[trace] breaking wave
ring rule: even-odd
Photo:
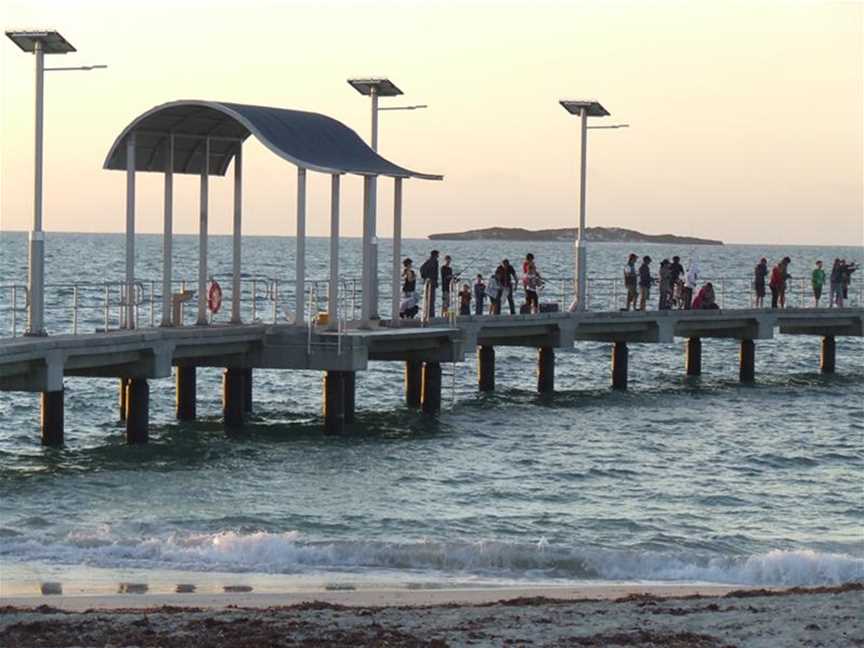
[[[397,571],[447,577],[485,577],[532,581],[555,580],[704,582],[761,586],[805,586],[835,584],[864,579],[864,557],[807,550],[777,550],[746,556],[723,556],[685,552],[653,552],[630,550],[580,549],[541,542],[530,544],[491,542],[470,543],[350,541],[317,542],[305,541],[299,532],[273,533],[266,532],[169,535],[161,538],[121,539],[104,530],[98,532],[69,534],[63,541],[46,544],[22,537],[6,537],[0,546],[0,556],[7,560],[34,561],[108,568],[135,568],[287,574],[354,572],[369,574]]]

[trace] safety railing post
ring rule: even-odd
[[[149,312],[150,318],[150,328],[155,327],[155,299],[154,301],[155,293],[155,281],[150,281],[149,285],[150,297]]]
[[[257,311],[257,281],[253,277],[252,281],[251,302],[251,319],[253,323],[256,321]]]
[[[17,288],[14,284],[11,289],[12,299],[11,319],[12,337],[16,337],[17,333]]]
[[[272,312],[273,324],[277,324],[278,308],[278,280],[273,279],[271,285],[272,290],[271,297],[273,303]],[[296,322],[296,315],[295,320]]]
[[[77,284],[73,286],[73,335],[78,335],[78,319],[79,297],[79,293],[78,286]]]

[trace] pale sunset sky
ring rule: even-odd
[[[405,189],[404,236],[422,237],[435,232],[495,226],[564,227],[577,225],[579,122],[558,105],[559,98],[599,99],[612,114],[604,123],[629,122],[631,128],[589,132],[588,226],[620,226],[648,232],[704,236],[737,243],[863,244],[864,229],[864,5],[860,2],[653,1],[489,2],[281,2],[257,0],[40,1],[0,0],[2,28],[56,28],[79,50],[76,54],[46,57],[46,65],[109,64],[107,71],[46,73],[44,222],[48,231],[119,232],[125,224],[125,174],[100,168],[116,135],[141,112],[177,98],[221,100],[324,112],[369,138],[369,102],[345,83],[354,76],[389,76],[406,94],[398,99],[382,99],[382,105],[429,104],[428,110],[381,113],[380,153],[400,165],[447,176],[443,182],[409,181]],[[4,37],[0,51],[0,229],[28,230],[32,221],[34,60]],[[251,234],[293,234],[296,170],[250,137],[244,155],[244,232]],[[161,232],[162,175],[140,173],[137,231]],[[187,233],[197,230],[197,176],[178,176],[175,182],[175,230]],[[329,224],[329,177],[312,173],[310,179],[308,230],[311,235],[327,235]],[[230,175],[211,180],[210,227],[212,233],[230,233],[232,180]],[[357,237],[361,226],[361,178],[352,176],[343,181],[343,234]],[[390,234],[392,181],[379,181],[379,236]]]

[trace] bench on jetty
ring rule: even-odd
[[[686,375],[700,375],[703,338],[732,338],[740,341],[740,381],[755,381],[755,342],[774,338],[774,333],[821,336],[821,371],[828,373],[836,371],[836,336],[864,336],[864,308],[703,311],[593,312],[505,316],[464,316],[451,321],[441,318],[420,326],[391,326],[392,321],[382,319],[376,328],[350,328],[340,332],[302,324],[250,324],[152,328],[91,334],[17,338],[0,342],[0,390],[42,392],[42,442],[49,446],[63,442],[63,380],[65,376],[119,378],[121,415],[126,421],[127,440],[131,443],[147,442],[149,415],[149,380],[176,378],[176,415],[179,420],[193,420],[196,415],[196,367],[223,367],[223,412],[226,428],[240,427],[252,406],[252,369],[321,370],[324,374],[324,419],[327,432],[342,433],[355,417],[355,372],[367,370],[369,361],[405,362],[405,403],[434,415],[441,407],[441,364],[462,361],[476,352],[479,391],[495,389],[495,346],[538,348],[537,390],[542,393],[554,392],[555,349],[571,349],[581,341],[607,342],[612,345],[611,387],[627,389],[629,343],[669,343],[682,338],[686,340]]]

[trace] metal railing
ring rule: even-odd
[[[46,327],[51,334],[110,331],[128,328],[126,284],[122,281],[49,284],[45,287],[45,309]],[[294,281],[264,276],[243,277],[241,284],[240,317],[245,322],[294,323],[297,317],[289,309],[295,307]],[[197,313],[200,295],[194,294],[190,300],[179,304],[179,318],[162,312],[161,280],[136,281],[132,295],[133,329],[144,326],[155,327],[164,320],[180,326],[196,323],[185,315],[188,308]],[[0,285],[0,337],[15,337],[24,332],[29,299],[27,287],[19,284]],[[750,277],[706,277],[700,278],[699,285],[711,282],[714,286],[717,304],[722,309],[755,308],[755,294]],[[621,278],[591,277],[587,285],[587,309],[591,311],[616,311],[625,307],[627,291]],[[357,279],[340,279],[336,328],[360,319],[361,285]],[[566,311],[572,300],[574,282],[571,277],[545,277],[539,292],[541,303],[556,303],[559,310]],[[313,279],[306,282],[307,292],[302,301],[306,321],[311,321],[329,300],[329,280]],[[786,308],[809,308],[815,305],[810,278],[792,278],[787,283]],[[224,303],[218,313],[207,312],[209,323],[226,323],[230,321],[232,299],[230,275],[214,277],[225,288]],[[864,307],[864,282],[851,284],[845,307]],[[450,286],[450,307],[446,316],[452,324],[459,315],[459,282],[455,281]],[[378,308],[380,313],[390,313],[390,284],[381,283]],[[657,309],[659,289],[654,284],[647,307],[652,310]],[[188,286],[198,283],[180,279],[173,282],[176,291],[185,292]],[[830,287],[825,285],[819,306],[830,307]],[[420,320],[428,321],[426,300],[420,295]],[[521,301],[524,295],[520,284],[514,287],[514,298]],[[765,299],[765,307],[771,307],[770,289]],[[437,317],[445,315],[439,310]]]

